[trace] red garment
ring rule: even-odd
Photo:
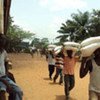
[[[74,75],[74,70],[76,62],[76,61],[75,57],[70,58],[67,56],[65,57],[64,58],[64,64],[63,73],[66,74],[70,75]]]

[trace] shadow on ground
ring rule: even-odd
[[[56,95],[56,99],[54,100],[67,100],[65,96],[66,95]],[[74,98],[70,97],[70,99],[68,100],[77,100]]]
[[[45,78],[42,79],[46,80],[51,80],[49,78],[45,77]]]
[[[66,100],[65,95],[56,95],[56,99],[54,100]]]
[[[59,86],[59,83],[49,82],[50,85],[57,85],[58,84]]]

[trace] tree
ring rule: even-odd
[[[73,13],[71,16],[72,18],[72,20],[67,20],[65,24],[62,24],[62,26],[58,32],[62,34],[63,35],[61,35],[56,38],[60,38],[60,42],[62,42],[63,40],[63,42],[69,39],[69,41],[82,41],[82,40],[87,38],[88,36],[89,38],[89,33],[87,28],[89,21],[89,12],[85,12],[83,13],[79,11],[78,14]]]
[[[17,25],[13,25],[13,21],[14,22],[12,17],[9,17],[9,18],[8,22],[9,20],[8,25],[7,36],[9,39],[10,43],[9,47],[10,45],[9,49],[14,48],[21,43],[21,41],[25,38],[30,38],[36,34],[29,32],[31,31],[25,31]],[[11,51],[12,51],[12,50],[11,49]]]
[[[90,35],[93,36],[100,36],[100,10],[93,10],[93,12],[91,14],[90,23],[88,27]]]
[[[37,48],[43,49],[41,48],[46,48],[49,43],[49,42],[48,38],[44,38],[40,39],[38,38],[34,38],[31,45],[33,46],[33,45]]]

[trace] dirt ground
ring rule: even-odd
[[[47,63],[45,59],[45,57],[40,57],[40,55],[35,54],[33,59],[30,54],[20,53],[21,54],[16,54],[12,53],[14,54],[9,54],[9,58],[12,60],[13,64],[12,69],[10,70],[14,75],[16,79],[18,85],[20,86],[24,93],[23,100],[65,100],[64,87],[64,85],[55,84],[50,80],[48,78],[48,67]],[[74,89],[70,92],[70,95],[71,99],[69,100],[88,100],[88,74],[85,78],[81,79],[79,77],[79,73],[80,63],[77,63],[75,70],[75,85]],[[57,83],[59,80],[58,78]]]

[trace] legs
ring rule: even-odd
[[[23,94],[21,90],[18,86],[12,86],[13,90],[11,94],[12,95],[10,99],[10,100],[22,100],[22,96]],[[12,99],[12,98],[13,98],[14,99]]]
[[[6,100],[6,98],[5,91],[0,91],[0,100]]]
[[[69,79],[70,83],[69,87],[69,91],[73,89],[75,84],[75,82],[74,75],[69,75]]]
[[[100,93],[97,93],[93,91],[89,91],[89,100],[100,100]]]
[[[70,96],[69,95],[69,76],[68,75],[64,75],[64,84],[65,82],[64,86],[65,84],[64,88],[66,97]]]
[[[62,69],[60,69],[60,74],[59,72],[60,76],[59,84],[62,84],[63,82],[63,76]]]
[[[64,75],[64,79],[65,87],[65,93],[67,100],[69,97],[69,91],[73,89],[75,83],[74,79],[74,75]]]
[[[12,88],[12,90],[10,94],[9,92],[10,98],[9,96],[9,100],[22,100],[22,98],[23,94],[21,90],[12,80],[7,77],[3,78],[5,81],[7,81],[7,82]],[[6,91],[7,87],[8,86],[5,86],[1,81],[2,84],[0,86],[2,86],[2,88],[1,89]],[[0,98],[0,100],[1,100],[1,99]]]
[[[53,79],[54,81],[55,84],[57,77],[58,79],[59,74],[59,70],[60,69],[56,68],[56,73]]]
[[[55,67],[56,66],[52,65],[47,66],[49,67],[49,78],[52,79],[52,74],[54,73],[54,69]]]
[[[60,74],[60,77],[59,84],[63,83],[63,80],[62,69],[56,68],[56,73],[53,79],[54,79],[54,82],[56,82],[56,80]]]

